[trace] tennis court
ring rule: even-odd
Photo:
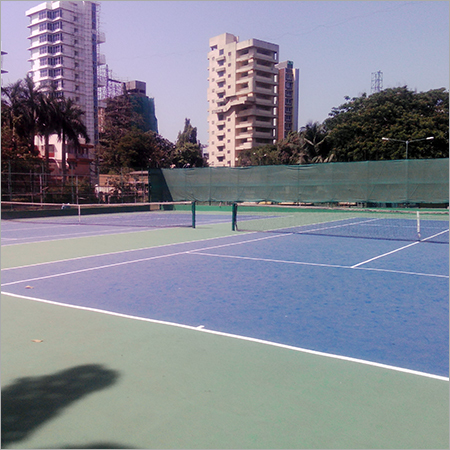
[[[301,230],[277,210],[264,211],[244,210],[233,223],[231,207],[197,208],[193,227],[190,207],[186,207],[187,225],[138,225],[136,218],[127,224],[91,222],[57,222],[54,217],[2,221],[2,335],[3,447],[8,448],[448,448],[448,295],[448,216],[412,218],[414,233],[420,232],[421,240],[409,237],[407,218],[392,217],[393,232],[389,235],[346,233],[310,232],[325,222],[304,211]],[[345,221],[337,224],[335,212],[327,228],[343,229]],[[373,216],[362,221],[374,224]],[[171,209],[164,216],[175,215]]]

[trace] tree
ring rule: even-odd
[[[179,132],[178,135],[176,143],[177,146],[181,146],[184,144],[189,143],[194,144],[198,144],[197,139],[197,128],[192,126],[190,122],[190,119],[186,118],[184,127],[183,132]]]
[[[28,145],[30,153],[35,153],[35,137],[37,133],[38,121],[41,111],[42,90],[36,87],[33,80],[30,75],[27,75],[22,84],[21,94],[20,111],[22,118],[21,123],[22,127],[22,131],[28,139]]]
[[[288,133],[287,137],[277,141],[276,145],[278,153],[278,157],[280,161],[280,164],[290,165],[293,164],[306,164],[310,162],[310,158],[305,145],[305,140],[303,134],[296,132],[292,131]]]
[[[63,180],[65,180],[67,169],[66,165],[67,149],[66,142],[72,142],[77,150],[80,146],[79,137],[84,138],[86,143],[90,142],[86,127],[82,119],[84,113],[78,105],[70,98],[61,97],[57,102],[57,117],[59,118],[56,126],[58,137],[62,143],[62,166]]]
[[[172,166],[179,167],[203,167],[207,165],[206,161],[202,153],[202,147],[200,141],[197,141],[197,128],[192,126],[189,119],[186,117],[185,122],[184,130],[178,133],[178,135],[174,151],[172,155]]]
[[[116,142],[109,145],[101,145],[98,152],[101,173],[120,173],[124,170],[133,170],[146,169],[150,167],[170,167],[174,149],[174,145],[153,131],[144,132],[134,126],[132,129],[124,132],[122,137]]]
[[[420,141],[412,147],[409,157],[414,158],[448,158],[448,129],[449,98],[448,93],[444,88],[421,93],[416,93],[405,87],[384,90],[368,97],[365,93],[360,97],[351,99],[347,98],[347,102],[337,108],[333,108],[329,118],[323,123],[328,132],[328,141],[338,161],[386,160],[401,159],[405,158],[405,145],[401,143],[389,142],[383,144],[380,138],[384,137],[402,140],[411,140],[434,136],[434,141]]]
[[[304,140],[304,148],[305,160],[308,160],[313,163],[317,163],[330,162],[336,159],[334,154],[331,150],[329,144],[327,128],[322,124],[318,122],[309,122],[300,130]]]
[[[39,155],[34,146],[34,139],[37,127],[37,118],[39,114],[39,101],[41,97],[40,91],[35,89],[31,78],[29,76],[24,80],[20,80],[2,89],[2,112],[1,116],[2,124],[2,166],[14,164],[16,170],[25,170],[39,162]]]
[[[58,101],[56,91],[52,89],[40,97],[39,111],[37,125],[37,133],[44,137],[45,154],[44,155],[45,167],[47,174],[49,171],[49,139],[52,134],[58,133],[58,124],[60,120],[59,114]]]

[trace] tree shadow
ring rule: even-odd
[[[38,377],[30,377],[17,379],[14,383],[2,390],[1,404],[2,408],[2,416],[1,421],[2,425],[1,442],[2,447],[10,443],[24,439],[37,427],[59,414],[63,408],[89,394],[108,387],[115,383],[118,377],[118,372],[107,369],[100,365],[91,364],[74,367],[54,374]]]

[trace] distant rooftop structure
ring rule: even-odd
[[[141,81],[134,80],[125,83],[126,92],[134,94],[146,95],[146,83]]]

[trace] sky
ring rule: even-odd
[[[146,82],[148,96],[155,99],[159,134],[175,143],[178,133],[183,130],[185,118],[189,118],[202,144],[207,144],[208,134],[207,111],[208,63],[209,39],[226,32],[238,36],[241,41],[253,38],[279,45],[279,61],[291,60],[300,71],[300,99],[299,128],[314,120],[322,123],[333,109],[345,103],[345,97],[357,97],[364,93],[370,94],[372,74],[381,70],[384,89],[405,86],[418,92],[442,88],[449,89],[449,1],[129,1],[100,1],[100,30],[106,34],[106,42],[99,48],[114,76],[124,81],[137,80]],[[3,68],[9,73],[2,75],[2,86],[7,85],[25,77],[30,68],[26,11],[43,2],[37,1],[1,1],[1,46],[8,54],[3,57]]]

